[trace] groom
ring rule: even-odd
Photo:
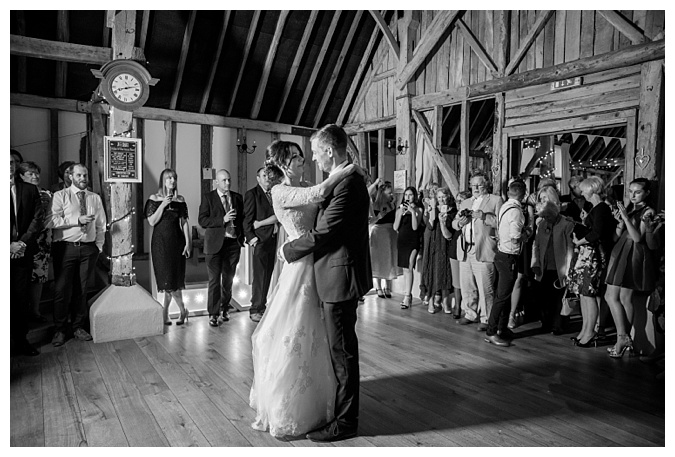
[[[358,301],[370,288],[371,269],[369,253],[368,226],[369,196],[362,176],[355,173],[343,180],[324,201],[320,210],[315,229],[282,247],[284,258],[289,262],[293,262],[309,254],[314,253],[314,265],[318,294],[323,304],[329,346],[337,383],[335,406],[335,419],[324,427],[311,432],[306,437],[313,441],[335,441],[356,436],[358,423],[359,376],[358,342],[355,330]],[[313,134],[311,140],[313,159],[323,172],[334,173],[347,165],[347,135],[341,127],[330,123]]]

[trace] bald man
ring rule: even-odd
[[[199,213],[198,222],[205,230],[204,250],[209,280],[208,287],[208,310],[210,318],[209,325],[216,327],[222,322],[229,321],[228,309],[232,295],[232,285],[241,250],[244,245],[243,225],[244,215],[243,199],[241,194],[231,191],[231,176],[227,170],[221,169],[216,174],[216,189],[202,196]]]

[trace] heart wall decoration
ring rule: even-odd
[[[644,149],[645,148],[641,149],[640,153],[636,155],[635,159],[635,163],[642,169],[644,170],[648,165],[651,159],[652,158],[648,155],[644,155]]]

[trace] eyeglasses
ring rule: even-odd
[[[470,185],[471,188],[484,189],[485,187],[485,185]]]

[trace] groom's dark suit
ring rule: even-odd
[[[324,307],[325,319],[333,366],[338,383],[335,407],[335,417],[339,426],[355,430],[358,423],[359,380],[358,343],[355,331],[358,301],[371,287],[371,268],[369,251],[368,224],[369,198],[365,182],[360,175],[352,174],[337,185],[330,196],[323,202],[315,229],[282,247],[287,262],[293,262],[309,254],[314,253],[314,264],[318,293]]]

